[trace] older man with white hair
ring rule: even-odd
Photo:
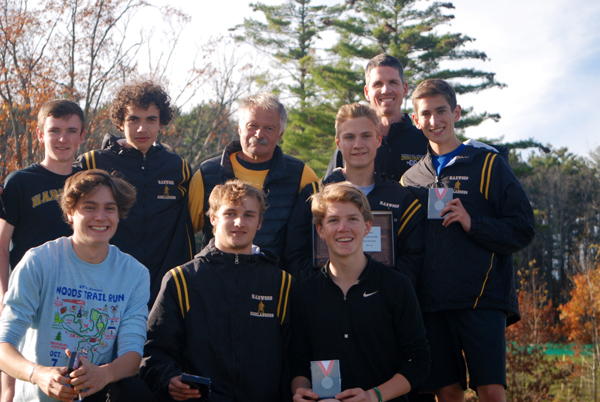
[[[233,141],[224,150],[222,156],[205,161],[194,175],[190,187],[189,208],[196,233],[202,232],[205,246],[213,236],[211,224],[205,214],[208,209],[208,197],[215,186],[233,178],[237,178],[262,190],[266,193],[267,208],[261,229],[256,234],[254,244],[278,255],[281,263],[285,243],[286,227],[299,193],[308,184],[318,180],[313,170],[301,161],[283,153],[277,142],[282,138],[287,122],[287,112],[276,96],[266,91],[240,100],[239,115],[239,141]]]

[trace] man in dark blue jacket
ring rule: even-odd
[[[239,117],[239,141],[233,141],[224,150],[222,155],[205,161],[199,170],[195,172],[190,185],[190,210],[195,231],[203,234],[203,244],[206,245],[212,237],[211,223],[205,217],[208,207],[208,198],[215,185],[223,183],[235,177],[262,190],[266,193],[268,207],[261,230],[256,235],[255,244],[274,253],[283,262],[286,228],[299,193],[308,184],[317,180],[317,176],[312,169],[297,158],[284,154],[277,144],[282,138],[286,127],[288,115],[284,106],[274,94],[263,92],[240,100]]]

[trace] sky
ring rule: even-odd
[[[508,86],[502,89],[491,89],[459,97],[458,102],[464,107],[473,106],[476,112],[499,113],[502,117],[499,122],[488,121],[477,127],[468,128],[465,133],[470,138],[502,138],[505,143],[532,138],[544,144],[551,144],[554,148],[567,147],[570,152],[583,156],[600,145],[600,129],[596,128],[594,114],[596,104],[600,98],[600,2],[596,0],[581,0],[577,2],[565,0],[507,0],[491,2],[478,0],[453,0],[455,9],[448,12],[455,16],[451,24],[443,27],[440,32],[459,32],[476,39],[465,48],[486,52],[489,61],[470,61],[468,66],[496,73],[496,80]],[[177,67],[186,66],[197,45],[219,35],[229,35],[228,29],[243,22],[244,17],[260,18],[261,14],[252,12],[246,0],[212,1],[179,1],[170,2],[174,6],[179,7],[193,18],[182,33],[180,45],[174,55]],[[312,5],[337,3],[333,0],[312,0]],[[262,0],[267,4],[280,4],[285,0]],[[421,0],[426,5],[430,1]]]

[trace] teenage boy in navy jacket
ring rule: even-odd
[[[440,203],[439,219],[427,219],[425,263],[422,270],[411,275],[417,279],[416,290],[423,313],[432,355],[432,366],[429,380],[420,388],[425,391],[434,391],[440,402],[463,401],[466,387],[466,369],[469,369],[469,386],[477,391],[480,402],[505,401],[506,375],[505,326],[520,320],[513,273],[513,253],[527,246],[534,237],[534,221],[532,208],[525,193],[504,157],[500,155],[497,149],[475,141],[460,142],[455,135],[454,124],[461,116],[461,107],[457,105],[455,91],[446,81],[428,78],[413,91],[414,121],[429,140],[428,154],[404,175],[401,183],[413,188],[423,205],[434,205],[430,210],[434,210],[444,189],[453,189],[454,198],[445,204]]]

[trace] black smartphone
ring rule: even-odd
[[[77,356],[77,352],[71,352],[71,356],[69,357],[68,366],[68,371],[67,376],[70,376],[71,372],[74,371],[75,367],[75,364]]]
[[[210,378],[204,377],[183,373],[182,373],[181,377],[181,381],[186,384],[193,388],[200,390],[201,397],[206,398],[210,397],[210,391],[211,393],[210,386],[211,382]]]

